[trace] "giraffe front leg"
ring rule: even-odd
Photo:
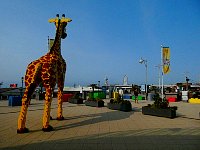
[[[63,103],[63,92],[64,84],[66,69],[66,64],[64,60],[64,58],[62,61],[61,68],[57,68],[57,70],[60,70],[60,73],[58,75],[58,83],[57,81],[58,85],[58,91],[57,95],[58,99],[58,107],[57,116],[57,120],[64,120],[63,113],[62,105]]]
[[[57,93],[58,101],[58,105],[57,116],[57,120],[64,120],[63,113],[62,105],[63,101],[63,87],[58,87],[58,95]]]
[[[53,128],[50,124],[49,126],[50,116],[51,105],[52,97],[52,88],[48,87],[47,89],[46,87],[45,102],[44,110],[43,119],[43,126],[42,130],[45,132],[48,132],[53,130]]]

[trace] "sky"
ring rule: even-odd
[[[21,77],[25,75],[26,68],[28,64],[44,55],[48,52],[48,37],[55,38],[55,25],[48,23],[48,19],[53,18],[58,14],[63,15],[73,20],[67,25],[67,38],[62,41],[62,55],[67,63],[67,71],[65,79],[65,86],[82,85],[87,85],[100,82],[103,85],[107,76],[109,84],[122,84],[125,74],[128,78],[128,84],[145,84],[145,73],[146,75],[145,65],[138,63],[141,57],[147,61],[147,74],[148,84],[158,84],[158,78],[159,70],[157,66],[161,64],[161,46],[170,47],[171,55],[170,64],[171,72],[164,76],[164,84],[174,84],[178,82],[185,82],[186,75],[193,83],[200,82],[200,63],[199,59],[200,55],[200,0],[56,0],[58,1],[47,0],[43,1],[39,0],[0,0],[0,16],[1,20],[0,27],[0,82],[3,82],[3,87],[8,87],[9,84],[16,83],[21,87]]]

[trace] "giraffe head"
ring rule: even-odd
[[[49,19],[50,24],[51,23],[55,23],[56,29],[57,30],[59,28],[61,28],[62,33],[61,34],[61,38],[64,39],[67,37],[66,29],[67,23],[73,21],[69,18],[65,18],[65,14],[62,15],[62,18],[59,18],[59,13],[58,15],[57,13],[56,18]]]

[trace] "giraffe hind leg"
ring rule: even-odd
[[[17,133],[28,133],[29,131],[29,129],[25,127],[26,119],[27,111],[29,103],[30,105],[31,96],[34,91],[36,87],[36,84],[32,84],[34,83],[30,84],[29,87],[28,85],[23,96],[22,100],[22,104],[20,114],[18,120],[18,126]]]
[[[49,132],[53,130],[54,130],[52,126],[49,124],[50,118],[51,105],[52,99],[52,90],[53,88],[47,84],[44,84],[45,90],[46,88],[45,100],[45,104],[43,118],[43,126],[42,130],[45,132]]]

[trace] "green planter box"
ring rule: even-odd
[[[138,100],[143,100],[146,99],[142,96],[138,96]],[[135,100],[135,96],[132,96],[132,100]]]
[[[95,91],[97,92],[93,92],[89,93],[89,98],[94,99],[98,98],[103,99],[107,98],[106,97],[106,94],[104,92],[100,91]]]

